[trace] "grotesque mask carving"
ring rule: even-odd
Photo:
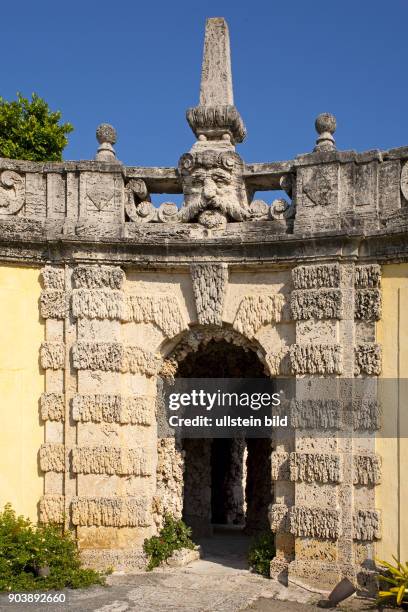
[[[182,156],[179,162],[179,170],[182,180],[185,203],[179,213],[180,221],[196,221],[208,227],[215,227],[225,225],[228,220],[242,221],[249,218],[250,214],[245,186],[243,178],[243,163],[239,155],[231,151],[220,152],[212,150],[202,151],[203,152],[188,153]]]

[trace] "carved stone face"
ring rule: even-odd
[[[239,156],[233,152],[218,152],[212,150],[193,154],[188,153],[182,156],[179,163],[179,169],[182,179],[185,201],[181,213],[186,221],[198,220],[209,227],[219,225],[228,218],[236,220],[244,220],[248,215],[248,201],[243,176],[243,164]]]

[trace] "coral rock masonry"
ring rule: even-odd
[[[297,393],[288,407],[291,425],[285,436],[272,439],[273,454],[256,463],[269,477],[269,526],[276,534],[276,555],[270,573],[312,588],[329,590],[345,575],[366,588],[374,574],[374,544],[390,549],[389,531],[381,533],[380,513],[387,497],[386,488],[394,461],[375,450],[384,406],[368,394],[358,398],[349,385],[342,394],[340,382],[358,381],[368,386],[391,368],[376,333],[384,320],[392,335],[393,321],[382,285],[382,274],[391,282],[408,277],[408,198],[406,186],[407,148],[359,153],[336,150],[333,134],[337,123],[329,113],[318,116],[316,148],[311,137],[310,152],[283,162],[245,163],[235,150],[246,134],[244,123],[234,104],[228,26],[222,18],[207,20],[199,105],[188,109],[188,121],[198,140],[171,168],[124,166],[115,155],[116,131],[105,123],[97,132],[99,147],[94,161],[40,163],[0,159],[0,257],[3,264],[38,268],[38,293],[30,298],[38,309],[35,324],[43,326],[44,337],[31,372],[45,381],[38,396],[44,443],[36,450],[44,488],[42,497],[27,489],[27,498],[42,522],[59,522],[75,530],[84,560],[89,566],[131,570],[145,565],[142,540],[158,532],[167,511],[179,519],[187,502],[203,512],[199,463],[209,457],[210,447],[198,458],[189,501],[185,481],[185,454],[178,440],[156,437],[160,410],[156,398],[160,375],[171,378],[186,355],[199,354],[203,347],[228,343],[232,350],[251,351],[269,377],[289,377]],[[333,399],[314,393],[317,381],[339,381],[339,393]],[[155,208],[150,197],[156,193],[185,194],[182,206],[167,202]],[[392,295],[399,300],[398,318],[408,312],[408,299],[400,282]],[[253,199],[255,192],[284,190],[287,196],[268,202]],[[260,492],[253,486],[254,499],[246,499],[251,508]],[[396,483],[401,499],[407,499],[401,484]],[[22,450],[24,438],[12,441]],[[11,403],[21,405],[17,395]]]

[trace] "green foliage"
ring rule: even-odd
[[[172,555],[174,551],[184,548],[192,549],[196,546],[191,539],[191,529],[185,525],[184,521],[175,519],[170,515],[166,513],[163,527],[160,531],[158,536],[153,536],[149,539],[145,539],[143,547],[144,551],[149,557],[149,561],[146,569],[150,571],[166,560]]]
[[[378,599],[380,604],[390,603],[402,606],[408,602],[408,561],[404,565],[393,556],[396,566],[384,561],[378,560],[378,563],[386,570],[384,575],[379,574],[379,580],[384,582],[387,584],[388,590],[380,590],[378,594]]]
[[[254,571],[267,577],[270,577],[270,563],[275,555],[275,546],[274,537],[271,531],[268,531],[256,537],[249,550],[248,557],[248,561],[249,565]]]
[[[16,515],[10,504],[6,504],[4,511],[0,513],[0,591],[13,591],[38,590],[87,587],[93,584],[104,584],[105,576],[93,570],[81,568],[81,564],[75,541],[70,533],[63,533],[60,527],[55,525],[33,526],[29,519]],[[49,566],[49,576],[43,577],[37,575],[38,569],[45,566]]]
[[[62,161],[62,152],[67,143],[66,135],[73,130],[72,124],[66,123],[59,125],[61,112],[51,112],[47,103],[33,92],[31,102],[18,93],[17,100],[9,102],[0,97],[0,157],[38,161]]]

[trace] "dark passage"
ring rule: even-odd
[[[206,439],[185,439],[182,446],[185,454],[184,493],[183,518],[188,525],[192,527],[195,537],[205,537],[213,534],[213,525],[228,525],[241,526],[247,533],[252,534],[263,531],[268,528],[268,507],[272,499],[271,466],[271,441],[267,439],[223,439],[210,440]],[[185,378],[261,378],[265,376],[263,366],[254,352],[224,341],[210,341],[196,352],[188,355],[179,365],[178,376]]]

